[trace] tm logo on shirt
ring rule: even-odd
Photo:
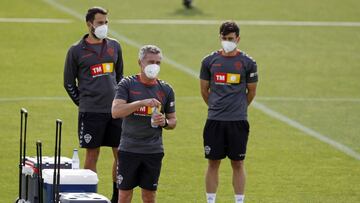
[[[152,107],[146,106],[142,106],[144,107],[141,107],[133,113],[135,114],[133,115],[142,116],[151,116],[152,112],[153,114],[154,108]],[[161,106],[158,108],[161,109]]]
[[[101,64],[97,64],[90,67],[91,75],[94,77],[92,78],[104,75],[106,75],[113,72],[113,63],[103,63]]]
[[[216,84],[239,84],[240,82],[240,74],[226,73],[215,73],[214,76],[214,80]]]

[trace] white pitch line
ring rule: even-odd
[[[360,154],[356,152],[350,148],[334,140],[333,140],[326,136],[318,132],[307,127],[296,121],[289,118],[288,117],[277,112],[258,102],[254,102],[252,105],[257,109],[260,110],[266,114],[287,124],[303,132],[308,135],[328,144],[333,147],[358,160],[360,160]]]
[[[301,101],[310,102],[360,102],[360,99],[354,98],[317,98],[285,97],[266,97],[256,96],[256,101],[288,101],[303,102]],[[69,97],[55,96],[40,96],[36,97],[0,97],[0,102],[4,102],[25,101],[38,101],[42,100],[55,101],[69,100],[70,98]],[[200,99],[202,100],[201,96],[177,96],[176,99],[179,100],[195,100]]]
[[[67,19],[59,19],[41,18],[0,18],[0,23],[71,23],[74,21]]]
[[[0,103],[3,102],[10,102],[27,101],[68,101],[66,100],[70,101],[72,100],[68,97],[64,96],[40,96],[36,97],[0,97]],[[190,100],[203,99],[199,96],[177,96],[176,99],[179,100]]]
[[[342,22],[310,21],[276,21],[254,20],[250,20],[246,21],[240,20],[235,21],[241,25],[269,26],[315,26],[338,27],[360,27],[360,22]],[[120,20],[113,20],[112,23],[125,24],[145,24],[168,25],[219,25],[223,21],[217,20],[188,20],[166,19],[122,19]],[[67,19],[42,18],[0,18],[0,23],[71,23],[74,21]],[[69,13],[74,12],[65,7],[58,7],[62,10]],[[76,13],[71,15],[81,15]],[[48,3],[53,4],[53,1]]]
[[[287,101],[304,102],[360,102],[360,98],[313,98],[295,97],[256,97],[256,100],[267,101]]]
[[[304,126],[289,118],[285,116],[258,102],[254,101],[254,107],[271,116],[272,117],[277,119],[303,132],[328,144],[350,156],[360,161],[360,154],[341,144],[313,130]],[[197,79],[199,74],[192,69],[188,67],[178,63],[168,58],[164,57],[164,60],[171,63],[175,67],[180,70],[184,72]],[[72,10],[52,0],[43,0],[46,2],[57,8],[62,10],[71,15],[72,15],[80,20],[83,20],[83,16]],[[137,48],[140,48],[140,43],[130,39],[116,32],[117,31],[110,30],[113,36],[123,40],[124,42]]]
[[[43,100],[50,101],[57,101],[70,100],[70,98],[68,97],[63,97],[59,96],[47,97],[42,96],[38,97],[16,97],[0,98],[0,102],[9,102],[26,101],[39,101]]]
[[[256,20],[234,20],[240,25],[244,25],[265,26],[311,26],[342,27],[360,27],[360,22],[337,22],[315,21],[278,21]],[[168,19],[120,19],[118,20],[113,20],[112,22],[120,24],[146,24],[167,25],[219,25],[224,21],[218,20],[190,20]]]
[[[258,96],[254,99],[256,99],[256,101],[274,101],[278,102],[285,101],[304,102],[352,102],[356,103],[360,102],[360,98],[314,98],[294,97],[266,97]],[[176,98],[184,99],[185,100],[198,99],[202,99],[201,96],[177,96]],[[194,76],[197,77],[197,76],[198,75]]]

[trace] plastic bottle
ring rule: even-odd
[[[158,125],[152,124],[154,123],[154,119],[155,115],[159,114],[158,113],[158,108],[156,107],[154,107],[153,110],[151,117],[151,127],[156,128],[158,128]]]
[[[80,162],[78,153],[78,149],[74,149],[73,151],[72,162],[72,169],[80,169]]]

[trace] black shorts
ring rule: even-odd
[[[245,160],[247,142],[249,133],[249,125],[248,121],[244,120],[240,121],[225,121],[207,120],[204,129],[203,134],[204,146],[205,158],[213,160],[218,160],[227,157],[232,160]]]
[[[141,154],[122,151],[119,151],[118,154],[117,180],[118,189],[125,190],[130,190],[138,186],[144,189],[152,191],[157,191],[158,182],[161,170],[162,160],[164,153],[148,154]]]
[[[103,113],[83,112],[79,112],[78,126],[78,130],[79,142],[81,148],[96,148],[101,146],[118,147],[120,142],[121,131],[122,119],[113,119],[111,113]]]

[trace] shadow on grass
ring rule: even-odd
[[[196,7],[192,7],[191,9],[181,8],[179,8],[172,13],[170,13],[170,15],[177,16],[209,16],[209,15],[205,13],[200,9]]]

